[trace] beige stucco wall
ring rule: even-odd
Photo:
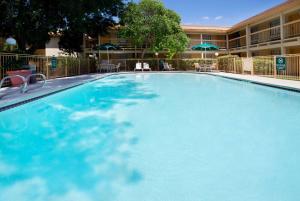
[[[62,56],[63,52],[60,50],[59,49],[59,38],[57,37],[53,37],[47,44],[46,42],[45,52],[45,56]]]

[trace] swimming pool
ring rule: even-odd
[[[86,84],[0,113],[0,201],[255,201],[296,201],[300,196],[300,160],[300,93],[292,92],[208,75],[186,74],[146,74],[115,75]]]

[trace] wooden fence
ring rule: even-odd
[[[7,71],[15,70],[25,68],[34,65],[36,68],[37,73],[41,73],[45,75],[48,79],[62,77],[73,76],[85,74],[93,73],[97,72],[97,66],[99,62],[92,58],[61,57],[56,57],[57,61],[57,65],[54,70],[51,66],[51,57],[40,56],[30,55],[10,54],[0,53],[0,79],[7,75]],[[121,64],[120,71],[133,71],[137,62],[145,62],[149,64],[153,71],[161,70],[160,67],[160,58],[153,58],[149,59],[145,59],[111,59],[109,62],[112,64]],[[191,70],[195,70],[194,63],[205,64],[212,64],[218,61],[215,59],[161,59],[166,62],[172,65],[176,70],[185,71]]]
[[[153,71],[157,71],[161,70],[159,66],[160,60],[162,60],[170,64],[178,71],[186,71],[195,70],[194,63],[205,64],[203,63],[210,64],[217,63],[217,59],[111,59],[109,63],[116,64],[120,63],[121,65],[120,71],[133,71],[137,62],[144,62],[148,63]]]
[[[51,68],[51,57],[40,56],[30,55],[10,54],[0,53],[0,79],[7,75],[7,71],[26,69],[29,66],[36,66],[36,72],[46,75],[47,79],[62,77],[72,76],[92,73],[96,73],[96,60],[88,58],[64,57],[57,57],[57,63],[56,68]]]
[[[173,66],[177,70],[182,71],[195,70],[193,64],[196,63],[202,64],[204,63],[209,64],[218,63],[218,70],[224,72],[241,74],[248,73],[255,75],[285,79],[300,80],[300,55],[286,55],[286,67],[283,71],[276,68],[276,56],[263,56],[250,58],[253,60],[251,70],[246,70],[243,62],[243,58],[236,56],[230,56],[220,57],[217,59],[171,59],[173,60],[165,59],[164,60]],[[97,61],[93,58],[62,57],[57,57],[57,64],[56,68],[51,68],[51,57],[30,55],[10,54],[0,53],[0,79],[7,75],[7,71],[16,70],[24,67],[35,66],[37,73],[42,73],[46,75],[47,79],[88,74],[97,72]],[[133,71],[137,62],[144,62],[149,63],[150,67],[155,71],[160,70],[159,58],[155,59],[112,59],[111,58],[110,63],[115,64],[121,63],[120,71]]]
[[[252,69],[246,72],[243,65],[242,58],[236,56],[232,56],[222,57],[218,58],[218,70],[225,72],[232,73],[241,74],[250,73],[253,75],[261,76],[270,77],[281,79],[300,80],[300,55],[286,55],[282,57],[286,58],[286,69],[282,70],[277,69],[276,64],[276,56],[261,56],[252,58],[253,62]]]

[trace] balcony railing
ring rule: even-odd
[[[230,49],[237,48],[245,47],[246,45],[246,36],[243,36],[229,40],[229,47]]]
[[[203,41],[199,39],[191,39],[190,42],[189,46],[191,49],[191,47],[201,43],[201,41],[204,43],[209,43],[215,45],[216,45],[222,49],[226,49],[226,40],[203,40]]]
[[[251,45],[273,41],[280,40],[281,38],[281,33],[280,26],[275,26],[277,27],[274,27],[258,31],[251,34]]]
[[[295,37],[299,37],[300,35],[300,20],[295,20],[297,21],[293,21],[285,24],[284,27],[284,38],[287,39]]]
[[[128,40],[124,39],[118,39],[112,38],[114,39],[110,39],[104,40],[106,39],[101,40],[101,44],[108,43],[110,43],[118,45],[121,47],[130,47],[132,46],[130,42]]]
[[[190,43],[189,46],[190,48],[201,43],[202,40],[200,39],[190,39]]]
[[[222,49],[226,49],[227,44],[226,41],[227,40],[204,40],[203,43],[209,43],[217,46],[221,48]]]

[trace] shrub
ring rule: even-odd
[[[253,61],[254,73],[255,74],[264,75],[269,74],[273,74],[274,72],[274,58],[272,57],[264,56],[266,57],[261,56],[259,57],[254,57]]]

